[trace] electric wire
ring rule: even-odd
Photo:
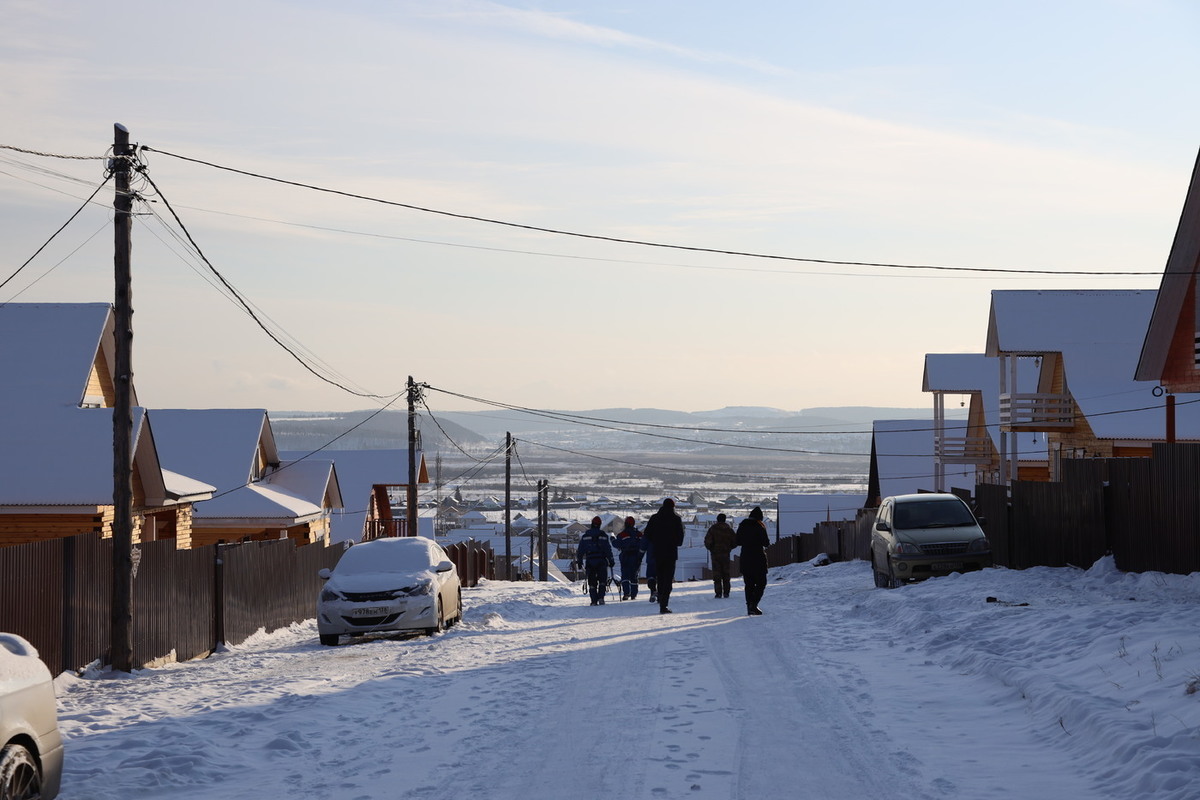
[[[107,175],[84,202],[29,258],[0,284],[0,290],[15,278],[80,214],[107,183],[111,179],[111,175]],[[0,308],[4,304],[0,303]]]
[[[233,295],[253,321],[281,348],[290,355],[295,361],[320,380],[353,395],[378,400],[385,400],[396,395],[382,395],[355,390],[336,380],[320,372],[291,347],[284,343],[276,333],[266,326],[250,305],[234,288],[215,267],[203,252],[183,223],[160,188],[147,174],[146,179],[155,190],[194,250],[208,268]]]
[[[35,286],[42,280],[73,257],[93,240],[110,226],[110,221],[105,221],[97,230],[80,243],[73,249],[14,294],[7,301],[0,301],[0,309],[9,303],[15,302],[21,295]]]
[[[143,145],[144,151],[157,153],[177,159],[244,176],[327,194],[451,218],[574,238],[673,250],[760,259],[841,266],[854,266],[890,269],[986,273],[991,274],[1141,276],[1161,275],[1161,272],[1132,271],[1097,271],[995,268],[924,264],[907,264],[813,258],[668,243],[588,233],[514,222],[400,202],[278,177],[232,167]]]
[[[23,148],[11,145],[0,144],[0,149],[8,150],[34,156],[70,160],[107,160],[107,155],[96,156],[78,155],[69,155],[46,152]]]

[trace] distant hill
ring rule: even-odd
[[[336,412],[304,412],[272,411],[269,415],[279,450],[298,451],[310,451],[325,447],[330,450],[404,449],[408,447],[408,429],[407,412],[388,410],[371,417],[374,411]],[[490,444],[490,440],[450,420],[438,419],[445,433],[426,415],[418,415],[418,422],[423,448],[428,452],[454,447],[447,440],[446,433],[460,445],[469,446]]]

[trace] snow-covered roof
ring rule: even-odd
[[[0,448],[6,468],[0,484],[0,506],[111,506],[113,502],[113,418],[111,409],[88,409],[66,408],[43,413],[34,424],[23,417],[0,416]],[[142,481],[148,505],[166,505],[168,500],[144,409],[134,408],[133,413],[132,455]]]
[[[212,499],[196,504],[192,524],[198,527],[235,525],[240,526],[285,526],[310,521],[321,516],[324,512],[322,507],[290,493],[278,487],[263,483],[253,483],[219,495]]]
[[[408,449],[382,449],[378,450],[324,450],[318,455],[321,460],[332,461],[344,511],[330,516],[330,542],[357,541],[361,538],[367,510],[370,506],[372,487],[377,484],[392,485],[408,485]],[[278,456],[285,462],[292,462],[309,455],[308,451],[281,451]],[[418,451],[417,460],[419,474],[424,455]]]
[[[339,508],[343,506],[338,478],[333,461],[318,456],[292,461],[282,461],[279,469],[271,472],[265,477],[265,482],[272,486],[285,489],[291,493],[317,504],[322,504],[328,495],[331,507]]]
[[[150,413],[162,462],[165,467],[211,484],[223,491],[248,483],[254,476],[260,445],[267,463],[278,463],[279,459],[266,410],[260,409],[154,409]]]
[[[858,510],[864,507],[866,500],[866,494],[836,493],[828,494],[779,494],[777,513],[779,535],[784,536],[813,533],[815,524],[829,520],[854,520]]]
[[[878,480],[880,497],[934,490],[934,448],[932,419],[909,419],[905,420],[877,420],[873,422],[873,454],[871,468]],[[945,488],[963,488],[974,492],[976,479],[973,465],[945,465]]]
[[[115,359],[112,333],[113,321],[111,306],[106,303],[65,303],[61,304],[7,303],[0,305],[0,372],[4,381],[4,390],[0,394],[0,413],[9,414],[19,409],[26,414],[38,415],[62,408],[78,408],[84,400],[92,368],[99,352],[104,354],[104,362],[110,370]]]
[[[1000,432],[999,422],[1000,410],[1000,359],[982,354],[926,354],[922,387],[923,391],[977,395],[981,400],[986,427],[994,446],[999,450]],[[1032,359],[1017,359],[1017,386],[1036,387],[1040,374],[1040,366]],[[948,419],[945,424],[949,435],[963,435],[966,419]],[[1044,433],[1036,436],[1044,439]]]
[[[1153,396],[1154,383],[1133,380],[1156,296],[1154,291],[1116,290],[1049,290],[1041,291],[993,291],[987,343],[987,355],[1062,353],[1065,384],[1099,439],[1162,440],[1165,436],[1164,400]],[[1183,404],[1177,408],[1176,424],[1178,438],[1200,439],[1200,406]],[[1017,386],[1016,391],[1035,392],[1037,385]]]
[[[176,498],[193,501],[208,499],[217,489],[211,485],[165,469],[161,471],[168,493]]]

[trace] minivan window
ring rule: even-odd
[[[931,500],[897,504],[894,513],[895,527],[899,529],[910,529],[966,526],[976,524],[968,508],[959,500]]]

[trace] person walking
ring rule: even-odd
[[[643,534],[635,528],[636,520],[632,517],[626,517],[624,528],[617,536],[614,543],[619,552],[619,559],[621,568],[622,600],[629,600],[636,599],[638,592],[641,565],[643,556],[642,544]]]
[[[656,585],[660,614],[672,613],[669,604],[678,555],[678,549],[683,543],[685,534],[682,521],[674,509],[675,504],[673,498],[664,498],[661,508],[649,518],[643,533],[653,551],[653,557],[656,574]]]
[[[590,528],[581,536],[576,555],[576,562],[584,567],[591,601],[591,605],[604,605],[604,593],[607,586],[609,570],[614,566],[614,557],[609,535],[601,529],[602,519],[597,515],[592,521]]]
[[[768,567],[767,552],[770,542],[763,519],[763,513],[757,505],[750,512],[748,517],[739,524],[736,535],[737,545],[741,548],[740,563],[744,584],[747,611],[747,615],[761,615],[762,611],[758,607],[766,587]]]
[[[730,553],[737,545],[737,536],[734,530],[726,521],[726,514],[719,513],[716,522],[707,531],[704,540],[704,545],[711,555],[715,598],[729,598],[730,584]]]
[[[657,588],[657,574],[656,565],[654,559],[654,552],[643,532],[643,535],[640,541],[640,547],[645,557],[646,579],[646,583],[649,594],[649,602],[654,603],[658,603]]]

